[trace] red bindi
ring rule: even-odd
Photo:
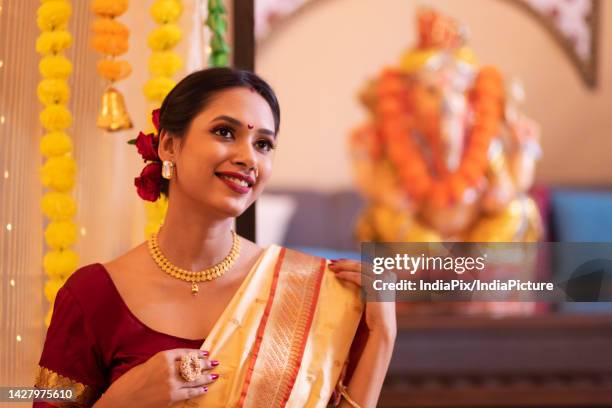
[[[247,127],[250,129],[253,129],[254,126],[253,125],[249,123],[248,125],[247,123]]]

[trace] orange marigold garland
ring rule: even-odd
[[[128,9],[128,0],[92,0],[91,9],[98,17],[92,24],[93,35],[91,46],[105,57],[97,62],[97,71],[99,75],[109,81],[110,83],[102,98],[102,106],[97,123],[98,127],[110,131],[115,131],[132,128],[132,124],[126,109],[123,97],[113,86],[114,83],[126,78],[131,74],[132,69],[129,61],[117,59],[117,57],[126,53],[128,49],[129,30],[127,26],[115,19]]]
[[[414,125],[409,102],[406,98],[406,85],[405,78],[399,71],[389,70],[383,73],[377,89],[379,99],[378,112],[380,119],[379,131],[387,149],[387,153],[398,172],[400,182],[411,198],[418,202],[427,201],[433,206],[442,207],[461,199],[466,190],[477,185],[487,167],[487,153],[491,140],[498,132],[503,113],[504,99],[504,85],[500,74],[494,67],[485,67],[480,70],[469,95],[474,117],[461,163],[455,172],[433,176],[412,135]],[[432,135],[428,135],[427,140],[436,140]]]

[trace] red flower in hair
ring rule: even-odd
[[[134,185],[136,186],[138,195],[145,200],[155,202],[160,196],[161,192],[162,174],[161,176],[162,165],[161,160],[157,152],[159,143],[159,122],[160,110],[157,109],[152,112],[152,121],[157,131],[158,132],[146,134],[139,132],[137,138],[129,141],[128,144],[135,144],[139,153],[145,161],[149,162],[143,169],[139,177],[134,179]]]
[[[159,134],[160,126],[159,128],[160,122],[160,109],[156,109],[152,111],[152,122],[156,129]]]
[[[144,160],[153,161],[160,161],[157,150],[159,138],[153,133],[147,134],[142,133],[144,132],[140,132],[135,142],[139,153]]]
[[[157,161],[147,164],[142,171],[140,177],[135,178],[134,183],[137,188],[137,192],[140,197],[145,200],[154,202],[159,198],[161,191],[161,163]]]

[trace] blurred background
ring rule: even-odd
[[[69,47],[61,39],[39,40],[44,31],[54,31],[63,20],[34,0],[0,0],[0,299],[0,385],[31,385],[55,295],[74,267],[111,260],[144,240],[163,220],[164,203],[145,207],[134,190],[133,179],[141,172],[142,162],[128,141],[151,126],[149,116],[173,82],[198,68],[224,64],[224,44],[230,48],[229,58],[252,54],[255,71],[270,83],[278,95],[282,110],[281,131],[271,182],[256,207],[256,238],[259,245],[281,244],[331,258],[358,257],[360,241],[505,241],[612,242],[612,116],[609,111],[612,104],[612,8],[604,0],[436,0],[416,2],[399,0],[341,0],[169,1],[180,6],[178,15],[161,0],[131,1],[126,11],[110,16],[123,27],[99,24],[89,2],[74,0],[66,28],[73,38]],[[400,333],[380,407],[571,407],[612,406],[612,306],[608,303],[547,305],[496,302],[476,307],[399,304]],[[132,129],[100,129],[101,105],[110,106],[109,78],[113,79],[133,124]],[[71,62],[73,72],[66,76],[58,60],[36,69],[43,58],[61,55]],[[254,33],[249,49],[239,48],[234,33],[245,29]],[[130,63],[131,73],[119,63],[100,69],[98,60],[115,58]],[[59,108],[40,115],[53,104],[69,109],[72,119],[68,123]],[[64,83],[70,88],[70,98],[63,97]],[[62,81],[42,84],[43,78]]]

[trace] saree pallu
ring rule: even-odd
[[[209,388],[208,393],[200,397],[175,404],[174,408],[215,407],[267,408],[288,407],[327,407],[346,362],[363,310],[358,287],[349,283],[341,282],[327,266],[325,260],[281,247],[270,246],[249,273],[200,348],[210,352],[210,358],[222,362],[214,371],[220,376]]]

